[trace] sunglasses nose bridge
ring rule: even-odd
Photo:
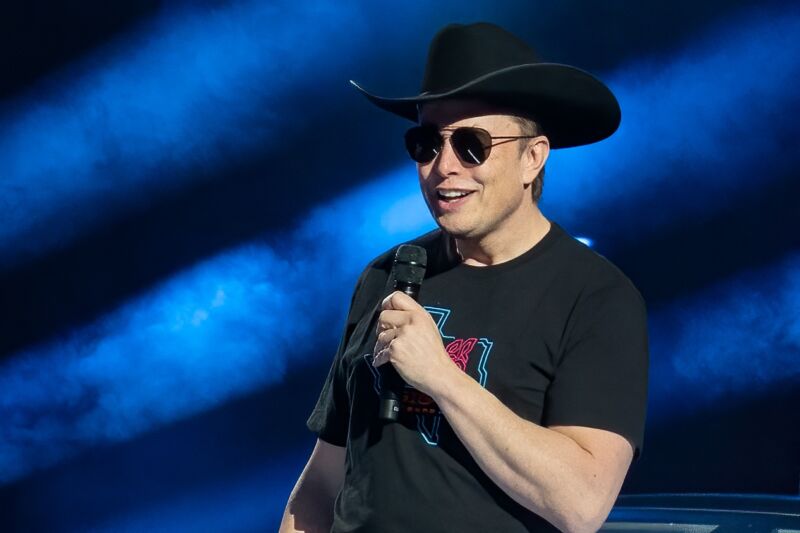
[[[435,159],[434,160],[434,165],[437,171],[442,175],[447,175],[457,171],[459,167],[463,167],[463,163],[452,142],[452,134],[441,135],[442,141]]]

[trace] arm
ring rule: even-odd
[[[605,520],[618,494],[633,455],[633,449],[625,438],[609,431],[579,426],[542,427],[517,416],[488,391],[460,370],[445,378],[439,392],[433,396],[450,425],[481,468],[500,488],[520,504],[543,517],[563,531],[596,531]]]
[[[601,526],[618,494],[633,455],[633,448],[625,438],[613,432],[581,426],[555,426],[547,428],[518,417],[493,395],[455,365],[445,351],[438,331],[429,314],[413,300],[400,293],[395,293],[384,301],[384,310],[378,323],[379,333],[374,362],[376,366],[391,362],[407,382],[433,398],[462,442],[485,473],[505,492],[520,504],[543,517],[564,531],[594,531]]]
[[[279,530],[280,533],[304,532],[308,533],[329,532],[332,526],[334,501],[343,484],[345,469],[345,448],[333,445],[318,439],[310,458],[289,497]]]

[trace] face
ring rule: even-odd
[[[536,146],[546,142],[545,138],[494,141],[488,159],[480,165],[471,164],[460,159],[454,152],[449,140],[453,130],[459,127],[477,127],[488,131],[493,137],[522,135],[519,124],[509,115],[480,102],[451,100],[425,104],[420,113],[421,123],[436,125],[445,141],[439,153],[430,163],[417,163],[421,189],[430,211],[439,226],[457,239],[482,240],[488,237],[503,236],[529,220],[536,208],[531,197],[530,185],[547,157],[547,147]],[[526,150],[520,150],[520,143],[525,143]]]

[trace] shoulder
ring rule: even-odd
[[[607,258],[570,235],[562,228],[554,223],[554,230],[562,234],[554,248],[556,260],[560,262],[561,275],[577,288],[581,297],[586,298],[601,295],[614,295],[627,300],[631,303],[644,307],[644,300],[638,289],[626,274]]]
[[[372,259],[361,272],[353,298],[354,307],[368,307],[378,298],[382,298],[386,289],[397,249],[404,244],[409,244],[419,246],[425,249],[428,257],[428,266],[426,270],[426,278],[434,273],[442,270],[453,261],[452,245],[449,238],[439,228],[408,241],[399,243]]]
[[[405,244],[420,246],[426,250],[428,263],[426,271],[426,278],[429,273],[436,272],[444,268],[455,260],[451,242],[448,236],[438,228],[408,241],[399,243],[379,255],[369,262],[361,275],[362,280],[374,278],[381,279],[385,282],[391,270],[396,253],[399,247]]]
[[[558,252],[564,259],[566,268],[578,274],[589,282],[603,285],[610,284],[624,285],[636,291],[636,288],[628,276],[606,257],[572,236],[559,226],[554,225],[555,230],[560,233],[562,238],[558,239]]]

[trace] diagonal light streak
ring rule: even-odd
[[[682,411],[676,404],[684,401],[696,406],[743,394],[756,395],[767,391],[777,382],[791,383],[800,381],[800,254],[794,252],[772,267],[741,273],[731,279],[721,281],[690,297],[673,302],[651,314],[651,350],[656,380],[652,381],[654,406],[659,413],[668,415]],[[677,397],[673,392],[677,390],[682,391]]]
[[[280,380],[289,365],[303,365],[310,353],[324,359],[331,355],[314,350],[314,346],[334,346],[342,311],[361,266],[395,241],[406,239],[432,226],[430,219],[397,218],[391,203],[416,189],[414,177],[405,171],[383,177],[310,213],[304,224],[291,234],[276,239],[285,245],[275,248],[262,243],[248,244],[197,265],[154,288],[92,324],[73,332],[70,336],[16,355],[0,368],[0,483],[7,483],[36,467],[48,466],[88,446],[125,440],[142,432],[210,408],[226,400]],[[404,208],[414,208],[412,199],[405,201]]]
[[[629,64],[612,75],[608,81],[620,100],[623,119],[619,131],[608,140],[588,146],[552,153],[543,199],[543,208],[569,227],[578,227],[582,221],[593,220],[624,202],[626,215],[641,218],[633,228],[626,219],[615,222],[624,225],[624,231],[614,232],[620,239],[641,240],[656,229],[674,224],[678,213],[681,219],[703,217],[738,202],[745,206],[752,187],[764,188],[783,175],[781,169],[799,163],[800,153],[787,147],[787,141],[797,135],[795,116],[800,109],[800,94],[795,88],[795,80],[800,79],[800,7],[745,12],[685,46],[682,52]]]
[[[273,141],[287,121],[283,101],[292,90],[308,83],[309,78],[334,73],[346,53],[332,58],[333,48],[344,52],[357,46],[358,37],[340,32],[341,26],[364,27],[356,4],[317,0],[310,2],[243,2],[212,9],[187,6],[171,9],[56,77],[37,91],[0,108],[0,265],[13,263],[54,246],[63,245],[85,228],[198,178],[192,169],[207,167],[259,150]]]

